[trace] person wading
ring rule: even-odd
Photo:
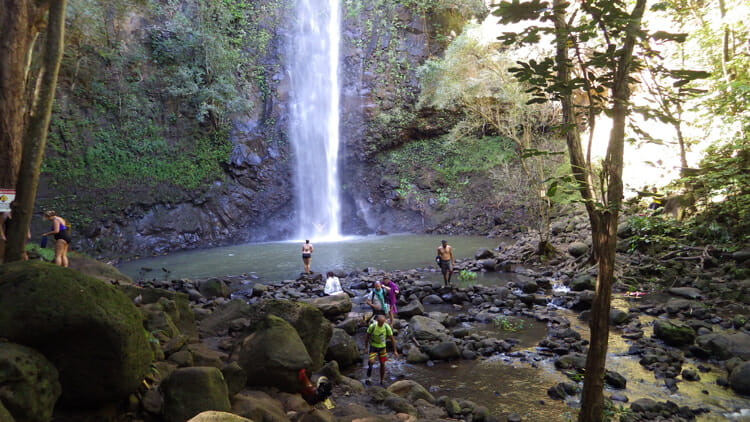
[[[440,268],[443,275],[444,279],[445,286],[450,286],[451,282],[451,278],[453,271],[453,267],[455,264],[455,259],[453,253],[453,248],[449,245],[448,245],[446,240],[441,240],[441,246],[437,247],[438,264]]]
[[[310,269],[311,257],[314,249],[312,244],[307,239],[302,247],[302,258],[304,265],[304,271],[306,275],[311,273]]]
[[[367,372],[368,382],[371,375],[376,356],[380,359],[380,384],[384,385],[385,369],[385,365],[387,360],[386,347],[386,340],[389,338],[392,342],[394,357],[398,359],[397,345],[391,326],[387,324],[385,315],[379,313],[376,318],[370,325],[367,330],[365,338],[365,348],[368,352],[368,368]]]

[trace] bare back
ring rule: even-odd
[[[302,253],[312,253],[314,248],[312,244],[307,243],[302,246]]]

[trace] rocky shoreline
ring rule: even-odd
[[[492,414],[488,407],[467,397],[434,396],[437,392],[395,374],[387,388],[368,386],[351,371],[362,361],[361,340],[367,318],[360,300],[373,281],[391,277],[400,287],[399,314],[394,326],[400,351],[410,365],[430,365],[443,361],[507,358],[534,365],[547,360],[570,381],[546,386],[548,397],[575,406],[582,382],[588,341],[575,327],[586,320],[594,293],[595,268],[587,268],[582,261],[589,247],[572,236],[557,236],[568,243],[556,245],[567,252],[543,264],[527,265],[521,257],[533,248],[533,239],[509,232],[516,242],[499,250],[479,249],[474,258],[458,262],[457,270],[514,272],[518,279],[503,286],[467,285],[449,288],[433,281],[435,268],[389,272],[373,269],[339,275],[347,295],[323,296],[321,274],[262,285],[245,276],[196,280],[149,281],[115,286],[133,302],[143,322],[154,361],[142,375],[144,383],[117,401],[99,398],[84,406],[74,401],[56,405],[54,421],[184,421],[206,410],[229,412],[225,419],[198,418],[193,420],[334,421],[371,420],[398,421],[421,420],[510,421],[533,420],[522,414]],[[692,260],[659,259],[636,253],[618,255],[618,280],[614,295],[640,294],[656,264],[680,281],[661,291],[650,291],[642,298],[627,302],[627,309],[612,308],[610,336],[621,336],[628,345],[627,355],[633,356],[673,393],[684,383],[702,383],[701,374],[707,371],[724,371],[712,381],[737,395],[739,407],[733,409],[740,420],[750,408],[750,327],[747,297],[750,282],[733,276],[750,263],[744,255],[708,254],[697,267]],[[623,374],[607,371],[607,395],[623,421],[688,420],[717,408],[680,406],[668,400],[660,402],[647,397],[629,397],[621,392],[629,382]],[[475,327],[484,324],[501,324],[509,318],[528,318],[546,326],[546,335],[533,348],[521,347],[513,337],[500,339],[481,334]],[[313,381],[323,375],[333,382],[333,409],[307,404],[299,394],[298,369],[313,371]],[[71,371],[59,371],[65,398],[70,375]],[[119,409],[105,418],[101,400]],[[9,341],[25,344],[9,335],[0,314],[0,328]],[[13,417],[22,406],[9,406],[3,401]],[[696,370],[685,367],[686,360],[697,363]]]

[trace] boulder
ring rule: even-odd
[[[248,385],[274,386],[283,391],[292,392],[298,392],[300,387],[297,377],[300,369],[311,367],[312,361],[303,342],[295,329],[284,320],[273,315],[269,315],[257,325],[255,332],[243,340],[239,354],[238,362],[247,375],[247,381]]]
[[[326,317],[331,318],[350,312],[352,308],[352,303],[350,297],[346,294],[338,294],[336,295],[332,295],[316,298],[306,301],[308,303],[320,310]]]
[[[60,401],[66,404],[83,406],[118,401],[125,398],[139,387],[150,367],[152,355],[143,327],[141,314],[129,298],[113,286],[70,269],[41,262],[25,261],[0,265],[0,336],[13,342],[34,348],[50,360],[59,371],[62,390]]]
[[[632,402],[630,408],[634,412],[642,413],[653,412],[657,412],[660,408],[659,403],[651,399],[647,398],[641,398]]]
[[[422,304],[418,299],[414,299],[406,305],[398,307],[398,316],[401,318],[410,318],[414,316],[421,315],[425,314],[425,310]]]
[[[689,327],[675,324],[670,321],[658,319],[654,321],[654,337],[662,340],[668,345],[677,347],[694,344],[695,336],[695,331]]]
[[[244,388],[247,382],[247,376],[244,371],[237,362],[232,362],[225,365],[220,369],[227,385],[229,397],[232,397]]]
[[[523,293],[530,294],[536,293],[539,289],[539,288],[538,284],[534,281],[527,281],[522,284],[521,290],[522,288]]]
[[[169,315],[170,319],[180,332],[188,337],[197,339],[197,330],[195,322],[195,314],[191,307],[188,295],[185,293],[169,291],[164,289],[132,286],[127,284],[126,286],[117,286],[121,291],[132,300],[137,300],[143,305],[157,304],[159,310],[166,312]]]
[[[447,333],[447,329],[437,321],[423,316],[414,316],[409,320],[408,337],[413,338],[419,341],[447,341],[448,338]]]
[[[456,344],[450,340],[446,342],[441,342],[429,349],[428,353],[431,359],[438,360],[449,360],[458,359],[460,356],[460,352]]]
[[[167,422],[183,422],[207,410],[228,411],[231,409],[227,386],[220,370],[214,367],[191,367],[177,369],[162,383],[161,388],[164,394],[164,417]]]
[[[254,421],[273,422],[290,422],[286,414],[281,403],[264,392],[258,391],[245,391],[235,396],[233,400],[232,412],[236,414],[250,419]]]
[[[589,246],[582,242],[574,242],[568,245],[568,252],[573,258],[578,258],[586,254],[589,250]]]
[[[750,395],[750,362],[744,362],[733,369],[729,378],[729,384],[734,391],[740,394],[746,395]]]
[[[341,329],[347,332],[347,334],[351,335],[355,335],[360,320],[357,318],[347,318],[335,327]]]
[[[620,325],[626,323],[629,319],[629,314],[622,310],[615,308],[611,308],[609,317],[610,325]]]
[[[750,335],[743,332],[737,332],[732,334],[716,333],[712,333],[700,336],[696,339],[696,343],[699,347],[707,352],[710,357],[720,360],[726,360],[734,357],[738,357],[744,360],[750,360]]]
[[[18,344],[3,342],[0,346],[0,401],[17,421],[34,422],[47,422],[51,420],[55,404],[61,393],[61,389],[56,368],[40,353],[30,348]],[[0,420],[5,421],[0,412]]]
[[[444,302],[442,298],[440,296],[433,294],[429,295],[428,295],[422,299],[422,303],[425,304],[440,304]]]
[[[624,376],[614,371],[608,370],[605,369],[605,373],[604,380],[605,384],[615,389],[625,389],[627,382]]]
[[[308,369],[315,372],[323,366],[325,354],[332,335],[332,324],[326,319],[321,311],[315,307],[305,303],[282,300],[270,300],[257,304],[257,310],[260,315],[274,315],[285,320],[295,329],[306,348],[312,362]]]
[[[217,278],[211,278],[211,279],[199,281],[196,286],[198,290],[203,296],[207,298],[222,297],[226,298],[230,297],[230,291],[228,285],[224,281]]]
[[[475,259],[478,260],[490,258],[494,258],[494,254],[490,249],[483,247],[478,249],[475,253]]]
[[[595,290],[596,284],[596,279],[594,276],[587,274],[582,274],[577,276],[571,280],[568,287],[573,291]]]
[[[699,308],[698,303],[690,300],[684,299],[670,298],[664,306],[666,311],[670,314],[675,314],[682,311],[689,311],[694,308]]]
[[[488,271],[495,271],[495,267],[497,263],[494,258],[491,258],[487,259],[478,260],[476,265]]]
[[[281,300],[265,300],[249,305],[240,300],[232,300],[224,305],[220,306],[210,315],[201,321],[199,331],[203,337],[211,337],[226,334],[237,321],[243,321],[238,326],[243,327],[243,335],[249,335],[257,329],[256,325],[262,324],[267,315],[274,315],[285,320],[295,329],[307,349],[307,353],[312,360],[312,364],[308,369],[315,371],[322,367],[325,355],[332,333],[332,325],[325,317],[321,311],[311,304]]]
[[[188,422],[253,422],[252,420],[236,415],[232,413],[216,411],[207,411],[199,414],[187,421]]]
[[[688,299],[699,299],[702,297],[702,293],[699,289],[691,287],[674,287],[668,289],[668,292],[673,295],[682,297]]]
[[[413,364],[426,363],[430,358],[429,354],[424,353],[416,347],[410,349],[407,355],[407,363]]]
[[[333,333],[326,354],[326,360],[330,361],[335,360],[341,368],[347,368],[360,360],[360,353],[357,345],[354,339],[342,329],[334,328]]]

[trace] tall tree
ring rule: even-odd
[[[502,2],[495,14],[502,16],[501,23],[541,19],[542,25],[533,25],[518,34],[506,34],[503,38],[508,42],[538,42],[543,33],[554,37],[555,55],[540,61],[519,62],[519,67],[513,71],[518,79],[533,84],[533,90],[539,102],[551,98],[561,103],[563,114],[562,129],[566,138],[572,171],[588,213],[592,231],[593,254],[598,261],[597,286],[591,312],[591,338],[587,356],[579,422],[602,421],[604,407],[603,388],[609,329],[608,319],[610,310],[612,283],[614,276],[618,217],[623,193],[622,177],[626,119],[630,111],[631,84],[636,83],[632,75],[640,67],[634,60],[633,51],[639,39],[645,35],[640,24],[646,7],[646,0],[637,0],[629,13],[625,3],[600,0],[586,0],[576,9],[564,0],[553,0],[552,5],[538,0],[523,3],[515,0],[511,3]],[[590,154],[584,157],[580,126],[582,121],[592,128],[596,116],[604,111],[613,119],[606,153],[600,173],[594,178]],[[545,22],[552,22],[553,27],[543,26]],[[576,94],[583,97],[584,101],[576,100]]]
[[[13,218],[7,234],[5,262],[23,259],[24,241],[31,219],[38,182],[40,169],[63,49],[66,0],[34,1],[4,0],[0,12],[0,21],[3,29],[0,35],[0,57],[5,58],[0,65],[0,135],[0,169],[0,186],[16,188],[16,199],[13,211]],[[48,14],[38,74],[32,74],[31,65],[35,40],[45,25],[44,14]]]

